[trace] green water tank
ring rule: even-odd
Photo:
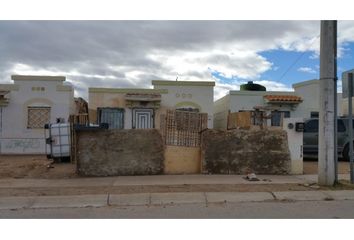
[[[262,86],[263,85],[253,83],[253,81],[250,81],[246,84],[244,84],[240,85],[240,90],[243,91],[266,91],[266,87]]]

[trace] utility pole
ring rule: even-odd
[[[337,101],[337,55],[337,21],[321,21],[320,53],[320,100],[319,123],[319,133],[318,170],[318,183],[321,185],[333,186],[337,178],[337,105],[336,107]]]

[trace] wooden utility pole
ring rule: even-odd
[[[318,170],[318,183],[321,185],[325,185],[330,186],[334,184],[337,179],[337,108],[336,104],[337,94],[337,34],[337,21],[321,21],[320,55],[320,100],[319,123],[319,131]]]

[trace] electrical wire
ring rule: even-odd
[[[297,58],[287,69],[281,76],[278,81],[281,81],[290,70],[294,67],[307,52],[305,50],[301,55],[297,57]],[[311,48],[313,45],[320,36],[319,34],[313,41],[310,45]]]

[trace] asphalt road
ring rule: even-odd
[[[253,202],[231,203],[215,203],[206,205],[202,203],[150,206],[111,207],[62,208],[32,209],[0,210],[0,218],[88,218],[121,218],[125,219],[178,218],[205,218],[210,219],[217,218],[228,219],[226,218],[242,219],[249,218],[253,219],[272,218],[289,218],[293,219],[304,218],[324,218],[328,219],[333,218],[354,218],[354,200],[343,200],[341,201],[285,201]]]

